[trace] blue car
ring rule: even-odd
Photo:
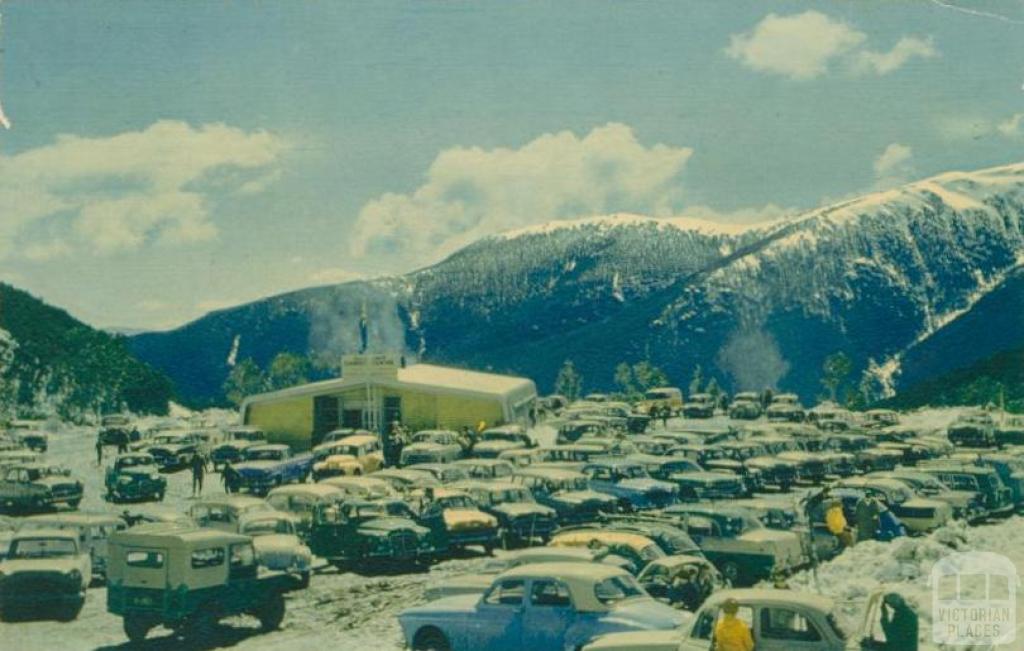
[[[617,498],[622,506],[637,510],[664,508],[679,501],[678,487],[670,482],[653,479],[642,464],[625,459],[611,459],[607,460],[592,461],[581,470],[589,478],[589,485],[592,490],[608,494]]]
[[[561,651],[580,648],[597,636],[609,633],[676,629],[691,616],[651,598],[630,574],[620,568],[596,563],[541,563],[523,565],[498,575],[484,595],[466,594],[443,598],[403,611],[398,617],[406,643],[413,651],[466,651],[484,649],[491,651]]]

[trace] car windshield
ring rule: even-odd
[[[491,492],[491,501],[497,504],[509,502],[534,502],[533,497],[529,490],[525,489],[511,488],[495,491]]]
[[[649,400],[658,400],[669,399],[671,398],[671,394],[667,392],[659,391],[649,391],[645,394],[645,398]]]
[[[118,463],[121,468],[127,468],[139,466],[152,465],[154,464],[152,457],[128,457],[119,459]]]
[[[475,505],[468,496],[457,495],[440,498],[436,501],[444,508],[475,508]]]
[[[640,465],[636,465],[634,466],[621,466],[619,469],[619,473],[622,478],[636,479],[637,478],[647,478],[648,475],[645,469]]]
[[[562,482],[561,489],[566,490],[574,490],[579,491],[588,490],[589,486],[587,479],[584,477],[579,477],[577,478],[570,478]]]
[[[482,439],[486,441],[497,441],[518,442],[521,440],[519,435],[512,432],[494,431],[483,432]]]
[[[414,435],[413,440],[414,443],[436,443],[441,444],[445,443],[443,434],[432,432],[425,432]]]
[[[594,589],[595,597],[603,604],[608,605],[612,605],[627,599],[641,596],[644,594],[642,589],[632,576],[622,575],[605,579],[595,584]]]
[[[77,553],[77,545],[73,539],[65,538],[26,538],[12,541],[9,552],[9,558],[22,559],[54,558],[71,556]]]
[[[283,451],[272,449],[265,449],[263,450],[252,450],[246,453],[246,459],[252,461],[270,460],[271,461],[283,459]]]
[[[258,520],[246,523],[241,533],[255,537],[274,534],[294,534],[295,530],[293,525],[288,519],[270,519]]]

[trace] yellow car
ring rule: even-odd
[[[379,440],[376,436],[356,434],[330,444],[330,454],[313,464],[313,476],[317,480],[329,477],[345,475],[353,476],[364,475],[380,470],[384,463],[382,448]]]

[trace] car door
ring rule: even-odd
[[[530,584],[522,619],[522,649],[563,649],[566,632],[575,619],[576,614],[572,604],[568,588],[561,582],[553,580],[533,580]]]
[[[496,651],[511,651],[523,648],[522,642],[524,605],[526,594],[526,581],[521,579],[498,580],[478,603],[476,614],[467,623],[473,629],[468,632],[466,648],[492,649]]]
[[[760,607],[757,615],[758,621],[756,642],[758,651],[828,651],[833,648],[825,632],[821,630],[812,618],[795,608],[780,606]]]

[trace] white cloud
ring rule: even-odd
[[[868,36],[854,27],[820,12],[811,10],[803,13],[784,16],[769,14],[749,31],[731,35],[729,45],[725,50],[727,55],[753,70],[780,75],[796,80],[810,80],[826,74],[834,63],[845,62],[849,71],[858,74],[885,75],[897,70],[913,58],[933,58],[939,54],[930,37],[902,36],[890,51],[875,51],[864,48]]]
[[[10,156],[0,156],[0,202],[5,212],[0,227],[0,257],[9,254],[16,240],[33,224],[54,220],[62,225],[70,224],[63,246],[70,248],[73,244],[100,253],[131,249],[153,241],[176,243],[210,240],[218,234],[207,203],[219,191],[255,191],[260,178],[273,179],[273,167],[285,145],[278,137],[263,131],[248,132],[221,124],[210,124],[195,128],[180,121],[160,121],[141,131],[127,132],[108,137],[87,138],[71,135],[58,136],[55,143]],[[25,246],[42,252],[46,245],[28,241]]]
[[[890,143],[873,162],[873,168],[876,180],[872,191],[890,189],[907,183],[914,172],[912,163],[913,153],[911,147],[898,143]]]
[[[825,74],[832,60],[859,46],[866,38],[865,34],[816,10],[788,16],[769,14],[750,31],[732,35],[726,53],[746,66],[758,71],[778,74],[799,80],[811,79]]]
[[[903,36],[889,52],[880,52],[865,50],[856,53],[852,63],[854,71],[863,74],[873,73],[879,75],[885,75],[896,70],[913,58],[931,59],[940,56],[931,38],[924,39],[911,36]]]
[[[1005,137],[1015,138],[1024,135],[1024,130],[1021,129],[1024,127],[1024,113],[1018,113],[1005,120],[1000,122],[996,126],[996,130]]]
[[[614,123],[596,128],[582,138],[568,131],[543,135],[517,149],[452,148],[441,152],[429,167],[424,184],[407,194],[386,193],[367,203],[359,213],[351,244],[353,254],[400,254],[407,263],[418,264],[435,260],[485,235],[547,221],[623,211],[661,215],[673,213],[679,206],[682,195],[680,176],[693,149],[659,144],[647,147],[639,142],[629,126]]]
[[[309,277],[309,281],[318,284],[337,284],[362,279],[366,277],[362,273],[340,268],[325,268],[313,272]]]

